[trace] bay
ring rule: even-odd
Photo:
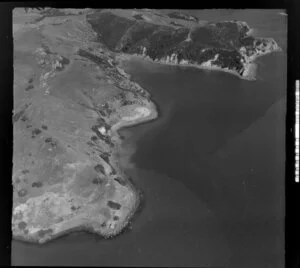
[[[134,219],[131,230],[111,240],[104,240],[90,234],[80,233],[68,235],[41,246],[12,241],[12,264],[17,265],[44,265],[95,266],[122,265],[129,266],[217,266],[240,267],[283,267],[284,243],[284,180],[285,138],[286,50],[258,58],[258,81],[245,81],[224,72],[212,71],[161,65],[138,60],[126,62],[126,71],[131,74],[133,79],[150,92],[161,114],[157,120],[122,130],[121,134],[125,137],[123,149],[120,154],[122,166],[132,178],[138,188],[143,191],[145,203],[143,209]],[[204,19],[238,19],[247,21],[251,25],[255,25],[256,33],[273,38],[285,49],[286,33],[285,17],[279,15],[273,11],[216,11],[199,11]]]

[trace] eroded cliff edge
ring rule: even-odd
[[[86,22],[85,14],[74,14],[70,15],[51,9],[52,13],[41,16],[40,12],[31,11],[26,13],[23,9],[15,9],[14,14],[14,98],[13,131],[14,135],[13,154],[13,192],[12,231],[15,239],[41,243],[75,230],[88,230],[107,238],[118,234],[128,223],[139,204],[140,195],[120,168],[118,160],[118,148],[122,142],[117,131],[122,127],[153,119],[157,116],[156,109],[147,92],[131,80],[123,70],[118,67],[114,55],[99,43],[95,41],[95,34]]]
[[[258,57],[281,49],[273,38],[260,38],[251,36],[251,29],[246,22],[236,21],[210,22],[198,20],[198,18],[178,12],[172,12],[165,14],[155,10],[102,10],[93,12],[87,15],[87,19],[98,36],[99,40],[104,43],[107,47],[113,51],[125,53],[131,55],[138,55],[156,62],[171,64],[191,65],[196,67],[221,70],[235,74],[244,79],[254,79],[255,75],[254,60]]]

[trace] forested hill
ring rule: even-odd
[[[87,20],[98,35],[99,41],[103,43],[112,51],[142,55],[156,61],[179,64],[196,64],[200,66],[211,67],[216,67],[233,71],[242,76],[247,76],[246,71],[250,62],[258,55],[264,54],[279,49],[277,44],[273,39],[267,38],[256,38],[250,35],[251,30],[246,22],[236,21],[227,21],[214,23],[201,21],[197,18],[183,13],[176,12],[172,12],[168,14],[161,14],[156,10],[136,10],[132,11],[126,10],[102,10],[93,12],[87,15]]]

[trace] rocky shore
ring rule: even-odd
[[[225,71],[238,76],[243,79],[251,80],[255,79],[255,60],[258,56],[262,56],[272,52],[281,51],[281,49],[273,38],[259,38],[251,35],[253,31],[246,22],[238,21],[226,21],[214,23],[208,22],[200,22],[197,18],[176,12],[171,13],[169,15],[159,15],[151,11],[139,10],[134,13],[111,10],[103,10],[100,12],[93,12],[87,16],[88,21],[95,32],[99,35],[99,39],[106,44],[109,49],[118,53],[140,56],[145,59],[160,63],[196,67],[196,68]],[[139,15],[139,19],[135,18]]]
[[[255,60],[259,57],[266,55],[273,52],[278,52],[282,51],[282,50],[275,41],[275,40],[271,38],[267,38],[261,42],[261,44],[256,46],[254,50],[249,53],[244,46],[240,50],[241,60],[243,67],[239,70],[221,66],[216,63],[219,57],[219,54],[217,54],[211,59],[207,61],[200,64],[194,61],[184,60],[178,61],[178,55],[174,53],[172,55],[168,56],[158,59],[159,58],[154,59],[150,58],[146,53],[146,47],[142,48],[143,54],[134,53],[136,54],[128,54],[120,53],[117,57],[121,60],[128,60],[132,59],[137,58],[161,64],[173,65],[177,65],[202,69],[210,70],[214,70],[226,72],[237,76],[242,79],[249,80],[255,80],[256,74],[256,65]]]

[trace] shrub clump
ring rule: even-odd
[[[34,187],[39,188],[43,186],[43,183],[39,181],[35,182],[33,182],[32,185],[33,189]]]
[[[114,202],[110,200],[110,201],[107,202],[108,207],[109,207],[115,210],[119,210],[121,207],[121,205],[119,203],[115,202]]]
[[[26,189],[22,189],[18,191],[18,196],[21,197],[25,197],[27,194],[27,190]]]
[[[99,164],[97,164],[94,168],[96,172],[100,173],[105,174],[105,171],[103,166]]]

